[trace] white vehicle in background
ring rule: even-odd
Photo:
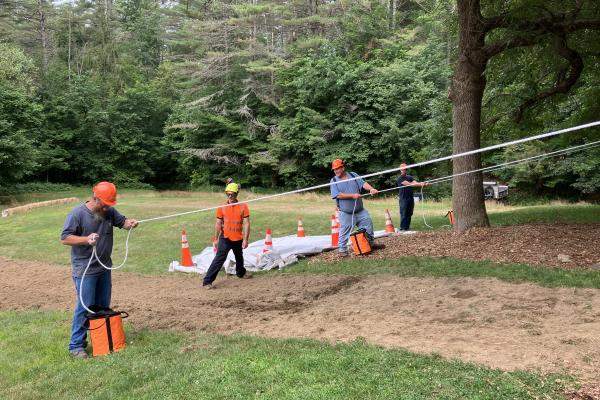
[[[508,196],[508,192],[509,186],[505,185],[501,185],[494,181],[484,181],[483,184],[484,194],[484,198],[487,200],[495,199],[496,200],[500,200],[505,198]]]

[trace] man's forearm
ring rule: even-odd
[[[85,237],[73,235],[68,235],[65,239],[61,240],[61,243],[65,245],[75,246],[84,245],[89,245],[88,241],[88,237]]]
[[[250,224],[249,219],[246,218],[244,221],[243,226],[243,238],[245,241],[249,241],[250,229]]]
[[[215,224],[215,236],[217,239],[221,236],[222,230],[222,224],[221,220],[218,219],[216,223]]]

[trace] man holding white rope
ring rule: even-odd
[[[363,206],[361,190],[367,190],[372,195],[377,194],[378,191],[353,172],[346,173],[344,162],[340,159],[337,159],[332,162],[332,169],[335,175],[331,180],[331,196],[336,202],[339,210],[340,228],[338,249],[340,256],[344,257],[349,255],[347,245],[352,229],[356,226],[360,229],[364,229],[367,237],[373,249],[382,248],[386,246],[374,244],[374,232],[372,220],[368,212]]]
[[[399,203],[400,217],[401,221],[400,226],[400,231],[408,231],[410,228],[411,219],[414,209],[414,200],[413,187],[419,187],[421,188],[430,184],[416,181],[412,176],[406,173],[407,168],[407,163],[402,163],[400,166],[401,170],[401,174],[397,181],[399,189]]]
[[[73,317],[69,351],[72,356],[78,358],[87,358],[86,347],[87,324],[85,307],[81,303],[103,307],[109,307],[111,298],[111,271],[103,267],[100,263],[112,268],[113,227],[130,230],[138,225],[137,220],[126,218],[112,207],[116,204],[117,190],[115,185],[109,182],[101,182],[94,186],[91,199],[73,209],[66,218],[61,235],[61,244],[72,246],[71,251],[72,276],[77,294],[77,300]],[[94,245],[96,247],[97,259],[91,260]],[[82,288],[82,275],[89,264]]]

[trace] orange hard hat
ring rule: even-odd
[[[115,184],[108,182],[104,181],[95,185],[93,189],[94,196],[102,201],[105,205],[109,206],[113,206],[117,203],[116,199],[117,195],[117,190]]]
[[[342,167],[344,167],[344,163],[343,160],[339,159],[335,159],[332,163],[332,170],[335,169]]]

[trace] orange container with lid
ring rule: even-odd
[[[366,230],[362,229],[355,232],[350,235],[350,240],[352,245],[353,251],[355,255],[364,255],[369,254],[372,250],[368,239],[365,231]]]
[[[123,326],[123,319],[128,317],[128,313],[123,311],[115,311],[109,308],[102,308],[93,313],[88,313],[87,318],[89,322],[89,328],[92,346],[92,352],[93,356],[106,355],[124,349],[126,346],[125,332]]]

